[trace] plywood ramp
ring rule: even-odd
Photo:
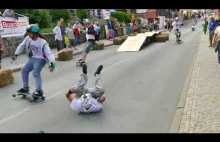
[[[160,34],[160,32],[148,32],[144,33],[140,33],[135,36],[129,37],[124,42],[119,48],[117,51],[118,52],[122,52],[131,51],[129,52],[139,51],[144,42],[147,38],[148,37],[150,37],[154,35],[155,34]]]

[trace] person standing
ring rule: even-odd
[[[203,25],[203,30],[204,34],[206,34],[208,26],[208,22],[206,17],[204,20],[205,23]]]
[[[80,45],[80,43],[79,39],[80,33],[79,29],[77,25],[79,23],[75,24],[74,28],[73,29],[74,33],[75,45],[75,46]]]
[[[215,52],[219,51],[218,52],[218,58],[219,68],[220,66],[220,22],[218,22],[218,24],[215,30],[214,29],[214,33],[212,41],[212,46],[214,47],[215,45],[216,49],[215,47]]]
[[[98,41],[99,41],[100,30],[101,30],[99,25],[98,27],[98,22],[99,21],[95,22],[93,26],[94,26],[94,30],[96,31],[95,40]]]
[[[216,23],[214,17],[212,17],[210,18],[209,27],[209,39],[210,43],[209,47],[212,47],[212,40],[214,33],[214,28],[216,27]]]
[[[53,30],[53,33],[55,33],[55,39],[57,47],[57,50],[58,52],[63,49],[63,38],[60,27],[61,26],[61,22],[59,21],[58,20],[57,25]]]
[[[4,43],[1,35],[1,31],[0,33],[0,68],[1,70],[1,66],[2,54],[4,53],[5,49]]]
[[[62,48],[66,48],[66,45],[64,41],[66,40],[64,40],[65,34],[65,29],[63,25],[64,21],[64,19],[62,18],[60,19],[61,25],[60,27],[63,40],[62,41]]]
[[[124,37],[126,34],[126,25],[124,21],[123,21],[122,25]]]
[[[67,26],[66,32],[68,36],[68,38],[70,42],[70,48],[74,47],[75,51],[77,49],[74,44],[74,34],[72,26],[69,22],[68,24],[68,28]]]

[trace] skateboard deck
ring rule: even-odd
[[[27,99],[31,102],[36,102],[38,100],[43,100],[41,101],[45,100],[45,97],[44,96],[38,97],[34,97],[33,98],[32,93],[16,93],[11,95],[13,96],[11,97],[16,97],[21,96],[26,99]]]

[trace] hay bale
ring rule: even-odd
[[[59,51],[57,56],[59,61],[67,61],[73,59],[73,50],[69,49],[65,50],[63,50]]]
[[[92,49],[95,50],[103,50],[104,48],[104,42],[96,41]]]
[[[150,32],[149,30],[143,29],[142,28],[141,33]]]
[[[135,37],[136,35],[140,33],[137,32],[132,33],[134,34]]]
[[[124,42],[122,38],[120,37],[116,37],[118,38],[114,38],[113,43],[116,45],[120,45]]]
[[[156,35],[155,40],[155,42],[164,42],[168,40],[169,39],[169,35],[158,34],[160,35]]]
[[[169,33],[164,33],[160,34],[160,35],[168,38],[166,39],[169,40]]]
[[[127,36],[121,36],[118,38],[121,38],[123,42],[127,39]]]
[[[136,36],[132,33],[130,33],[129,36]]]
[[[12,70],[8,69],[3,69],[1,70],[0,71],[0,88],[4,87],[12,83],[13,83],[14,77],[13,79]]]

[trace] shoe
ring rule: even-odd
[[[29,93],[29,89],[27,89],[22,88],[16,92],[20,93]]]
[[[97,69],[95,73],[94,74],[95,76],[100,74],[102,69],[103,69],[103,65],[100,65]]]
[[[38,97],[42,97],[44,93],[42,92],[44,91],[41,91],[37,90],[33,92],[33,96]]]
[[[82,72],[85,74],[87,74],[87,66],[84,62],[82,65]]]

